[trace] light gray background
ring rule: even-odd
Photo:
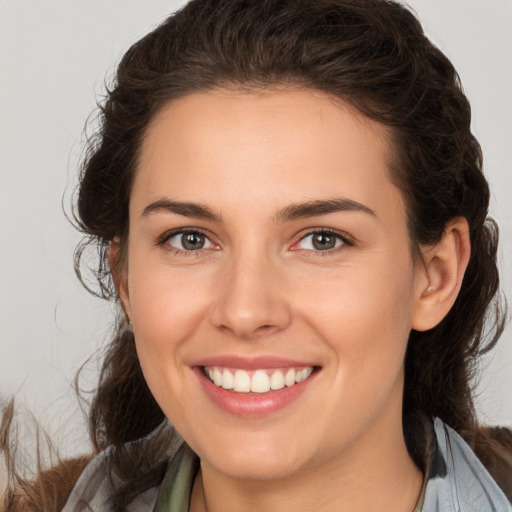
[[[87,449],[84,425],[71,386],[76,369],[108,337],[111,312],[103,302],[88,295],[77,282],[72,269],[72,254],[79,237],[63,216],[61,202],[69,212],[70,197],[76,182],[76,170],[83,144],[82,130],[86,119],[94,108],[96,95],[102,92],[104,77],[112,72],[122,53],[136,40],[183,2],[168,0],[135,1],[117,0],[0,0],[0,390],[5,398],[16,392],[21,404],[26,404],[55,436],[65,455]],[[512,139],[512,0],[415,0],[410,2],[419,15],[428,34],[451,58],[460,74],[474,111],[473,129],[483,146],[486,172],[493,190],[491,214],[499,221],[502,232],[500,259],[505,293],[512,303],[512,182],[510,146]],[[478,389],[479,416],[486,422],[512,425],[512,330],[509,326],[493,356],[486,361]],[[94,383],[96,366],[92,364],[84,379],[91,387]]]

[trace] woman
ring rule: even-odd
[[[90,413],[90,427],[97,455],[84,470],[62,510],[292,510],[510,510],[512,441],[508,431],[482,429],[476,420],[469,383],[477,356],[494,345],[503,327],[497,303],[496,228],[487,217],[489,190],[481,171],[481,151],[470,130],[470,109],[450,61],[426,39],[415,16],[398,4],[376,0],[265,1],[261,2],[194,0],[131,48],[119,66],[116,83],[104,105],[102,128],[83,167],[77,210],[80,228],[101,251],[97,275],[103,296],[117,298],[122,311]],[[492,334],[484,342],[484,323],[495,313]]]

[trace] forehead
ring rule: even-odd
[[[218,201],[244,195],[246,201],[279,207],[283,202],[322,198],[335,194],[350,195],[353,200],[379,203],[386,199],[383,186],[391,187],[390,172],[392,157],[391,135],[388,128],[365,117],[349,105],[322,92],[309,90],[288,90],[243,92],[220,89],[207,92],[190,94],[167,104],[155,117],[148,128],[142,146],[133,193],[138,202],[154,200],[165,194],[180,200]]]

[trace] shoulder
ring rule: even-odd
[[[446,512],[456,510],[468,512],[512,512],[512,505],[491,475],[460,435],[436,417],[434,427],[436,445],[435,463],[430,474],[425,493],[423,512]]]
[[[478,456],[510,501],[512,501],[512,430],[502,427],[484,427],[478,432],[479,443],[483,448],[478,452]]]
[[[109,467],[109,462],[110,450],[107,449],[92,459],[81,475],[71,493],[62,511],[63,512],[110,512],[114,510],[112,504],[112,497],[115,490],[122,482],[110,474]],[[131,504],[127,512],[142,512],[151,511],[156,501],[158,490],[156,486],[139,495]]]
[[[164,422],[145,437],[119,445],[111,445],[92,459],[83,472],[71,492],[62,512],[110,512],[121,509],[127,512],[148,512],[153,510],[164,477],[183,444],[183,440],[168,422]]]

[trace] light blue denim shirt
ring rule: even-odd
[[[426,512],[512,512],[512,506],[486,469],[463,439],[452,429],[445,424],[437,417],[434,421],[434,429],[437,442],[437,451],[432,462],[434,471],[430,475],[425,489],[421,511]]]
[[[436,443],[433,458],[430,462],[430,472],[415,512],[512,512],[512,506],[504,494],[467,444],[455,431],[436,417],[434,424]],[[199,458],[184,444],[172,459],[161,486],[146,491],[129,506],[128,512],[188,512],[188,505],[193,484],[199,465]],[[108,504],[111,494],[106,465],[108,454],[104,452],[92,460],[80,478],[62,512],[112,512],[112,507]]]

